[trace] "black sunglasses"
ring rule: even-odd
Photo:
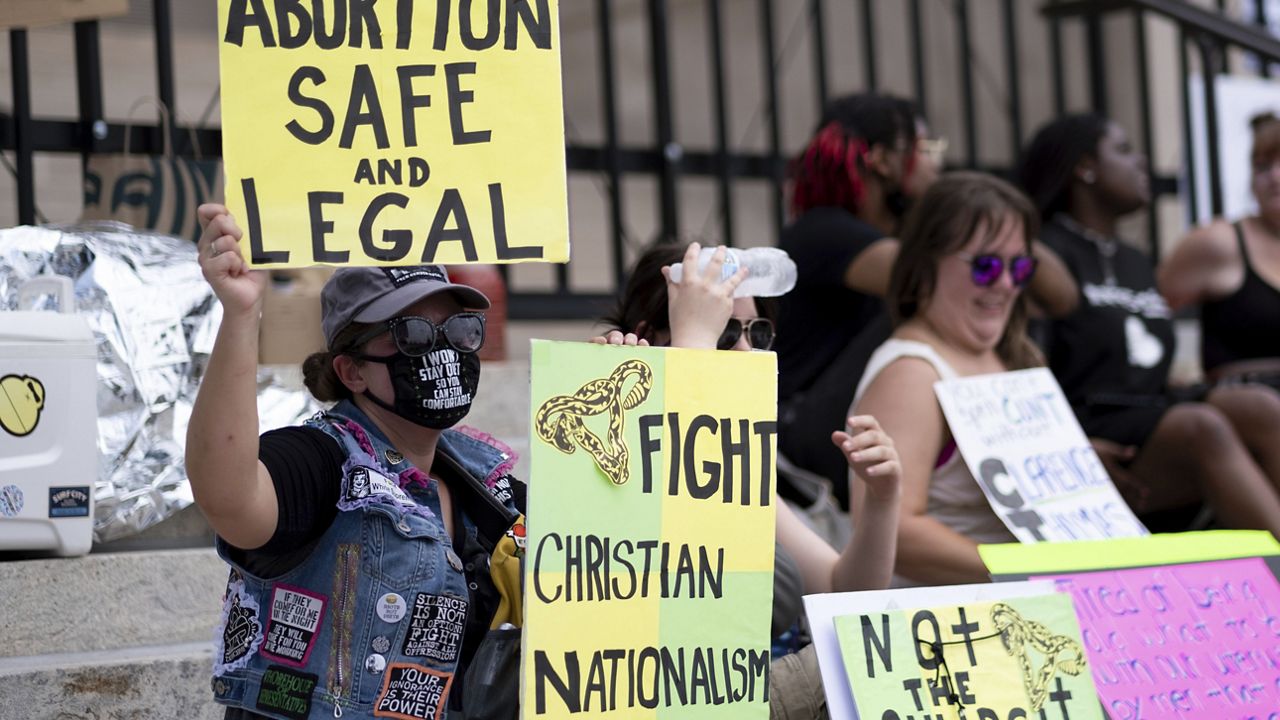
[[[463,354],[475,353],[483,346],[485,335],[485,316],[479,313],[463,312],[451,316],[438,325],[427,318],[415,316],[393,318],[376,326],[353,341],[351,348],[358,347],[385,332],[390,331],[396,347],[404,355],[415,357],[425,356],[436,347],[441,337],[456,351]]]
[[[727,350],[733,347],[745,332],[748,342],[752,349],[766,351],[770,349],[775,339],[775,329],[772,321],[766,318],[755,318],[744,321],[734,318],[730,318],[717,343],[717,350]]]
[[[970,263],[972,283],[981,287],[989,287],[995,284],[1002,275],[1006,266],[1006,261],[998,255],[990,254],[969,255],[964,253],[955,253],[959,258]],[[1034,276],[1038,263],[1037,259],[1029,255],[1016,255],[1008,260],[1008,267],[1013,284],[1020,288],[1028,284]]]

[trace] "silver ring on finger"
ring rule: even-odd
[[[216,257],[221,253],[216,246],[216,241],[210,244],[209,249],[209,256],[211,259]]]

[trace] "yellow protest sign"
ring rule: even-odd
[[[767,694],[775,519],[776,365],[774,354],[615,347],[534,341],[532,357],[532,427],[522,675],[523,718],[767,718]]]
[[[265,267],[539,261],[566,262],[569,257],[563,119],[559,57],[558,0],[475,1],[467,0],[218,0],[226,203],[245,233],[241,251],[253,266]]]
[[[1037,717],[1043,720],[1101,720],[1102,714],[1070,596],[1051,594],[961,605],[855,614],[835,618],[836,632],[859,717],[892,720],[916,718],[1000,720]]]
[[[1136,567],[1273,555],[1280,555],[1280,545],[1270,533],[1264,530],[1217,530],[1183,533],[1168,533],[1143,537],[1061,543],[979,545],[979,553],[992,576],[1021,576],[1036,574]]]

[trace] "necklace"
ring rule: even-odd
[[[1082,225],[1065,213],[1057,213],[1052,220],[1077,235],[1089,241],[1096,249],[1102,266],[1105,285],[1111,287],[1117,284],[1113,263],[1113,259],[1118,249],[1118,241],[1113,237],[1104,235]]]

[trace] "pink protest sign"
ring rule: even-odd
[[[1098,693],[1112,720],[1149,720],[1157,718],[1213,718],[1219,720],[1280,720],[1280,584],[1261,558],[1049,576],[1061,591],[1072,593]]]

